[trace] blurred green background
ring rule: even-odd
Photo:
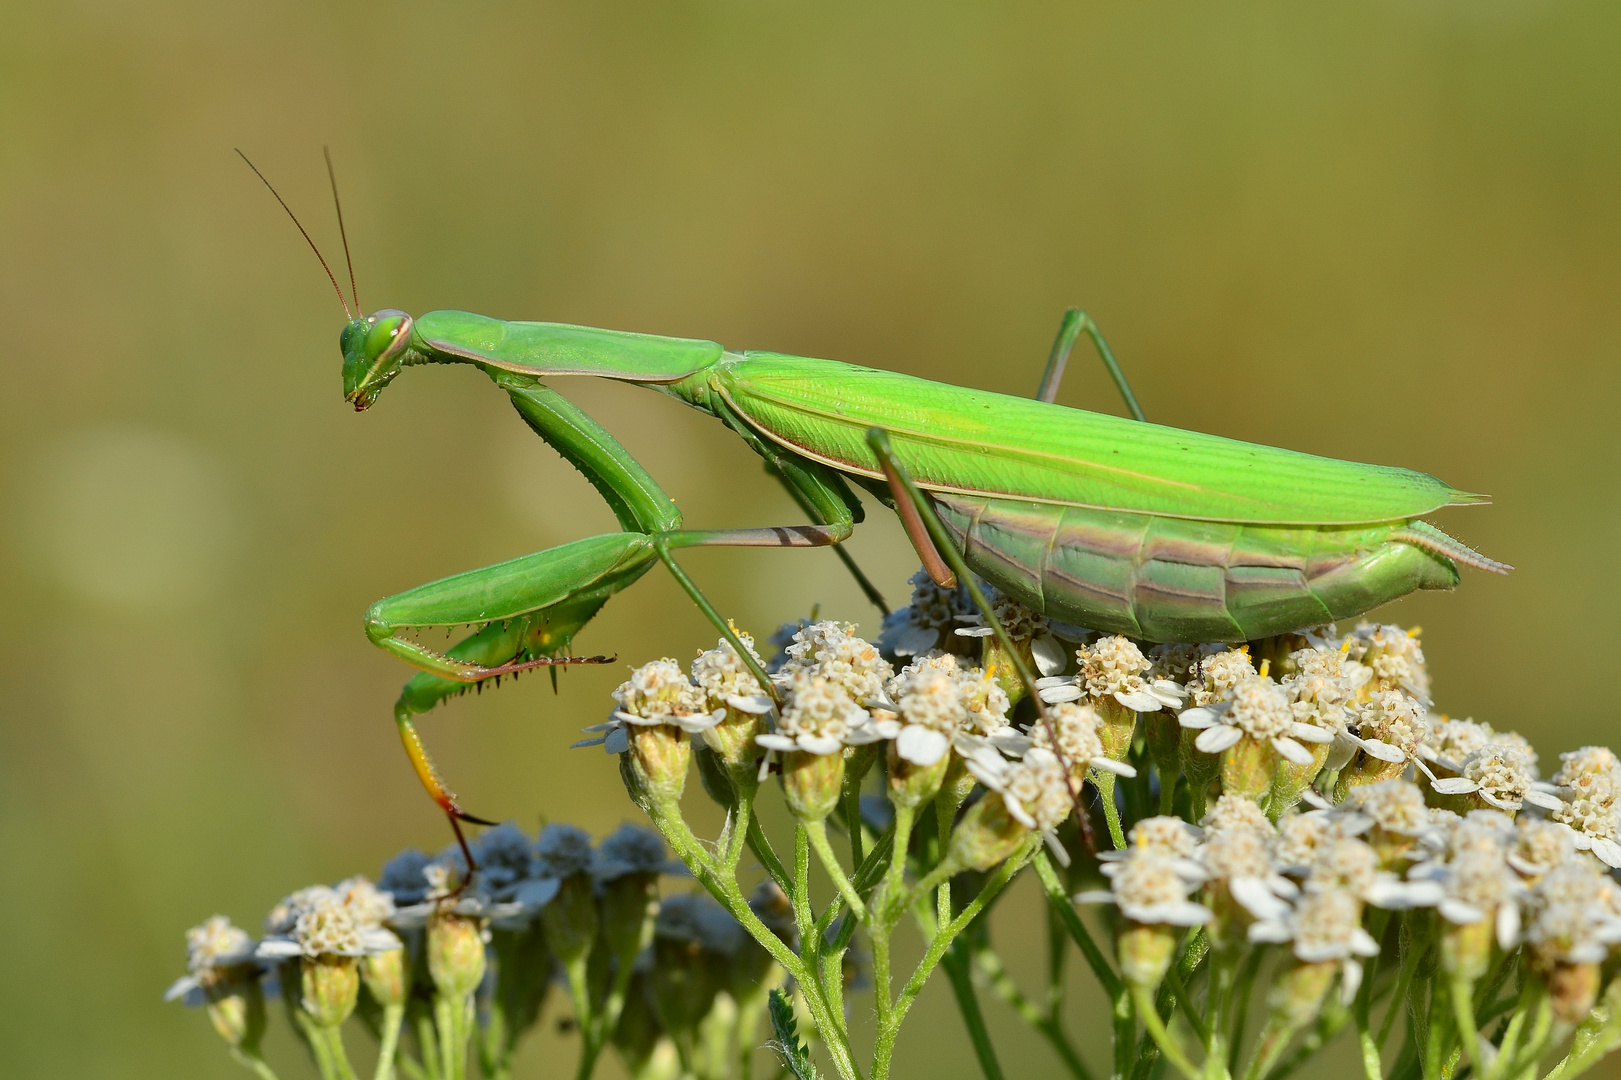
[[[408,669],[366,644],[359,619],[367,603],[410,585],[612,527],[588,486],[520,425],[501,394],[469,370],[417,370],[361,417],[340,400],[339,310],[312,256],[231,148],[241,146],[276,182],[331,258],[341,258],[319,151],[333,147],[364,304],[596,324],[837,358],[1010,393],[1032,393],[1062,308],[1081,303],[1099,318],[1153,420],[1320,453],[1419,468],[1497,498],[1494,508],[1443,513],[1439,523],[1519,569],[1506,580],[1469,572],[1457,594],[1419,596],[1384,613],[1423,626],[1441,708],[1527,732],[1543,755],[1615,735],[1621,277],[1621,8],[1595,0],[1393,0],[1354,4],[335,4],[76,1],[6,5],[0,44],[0,483],[0,682],[0,1033],[9,1076],[236,1076],[206,1021],[158,1000],[183,965],[182,930],[217,910],[251,927],[290,888],[376,868],[403,845],[440,846],[447,832],[399,753],[388,708]],[[635,815],[606,757],[564,747],[603,711],[620,668],[570,671],[556,699],[537,678],[428,717],[426,737],[470,809],[532,826],[540,813],[602,832]],[[635,387],[560,383],[642,457],[699,526],[796,520],[753,456],[712,421]],[[761,633],[811,607],[878,626],[829,552],[700,553],[689,564],[726,612]],[[579,644],[631,660],[690,655],[715,637],[657,572],[609,608]],[[932,986],[902,1041],[903,1075],[974,1076],[946,989]],[[915,563],[893,518],[880,510],[850,545],[896,602]],[[1021,890],[1001,912],[999,937],[1026,979],[1040,964],[1034,898]],[[1045,1074],[1053,1063],[1000,1005],[987,1003],[1011,1075]],[[1065,403],[1118,411],[1090,356],[1072,366]],[[548,1033],[528,1053],[528,1076],[565,1076],[573,1050]]]

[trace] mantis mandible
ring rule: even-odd
[[[739,654],[756,667],[734,632],[678,563],[674,553],[692,547],[822,547],[844,542],[864,514],[851,484],[896,510],[930,577],[947,586],[962,565],[1018,601],[1057,620],[1150,642],[1246,641],[1352,617],[1419,589],[1452,589],[1459,582],[1458,563],[1501,574],[1508,570],[1420,519],[1443,507],[1487,502],[1424,473],[1321,457],[1146,423],[1094,321],[1077,310],[1066,314],[1036,398],[1017,398],[829,360],[724,348],[718,343],[554,323],[505,321],[459,311],[358,313],[332,278],[348,319],[340,335],[345,399],[361,412],[405,369],[424,364],[470,364],[502,388],[525,423],[588,479],[612,509],[622,529],[432,582],[374,603],[365,616],[371,642],[419,669],[395,705],[400,733],[421,781],[452,819],[470,820],[429,764],[411,717],[469,686],[533,667],[605,660],[566,656],[573,638],[610,598],[660,562]],[[698,530],[684,528],[680,509],[622,445],[546,382],[564,375],[606,378],[648,386],[727,425],[781,480],[809,521],[765,528]],[[1054,404],[1065,360],[1082,331],[1091,337],[1135,416],[1134,420]],[[464,624],[481,628],[443,653],[404,636],[403,632]],[[847,559],[869,598],[883,602]]]

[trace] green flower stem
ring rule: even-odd
[[[1046,852],[1038,850],[1032,861],[1036,874],[1051,907],[1058,915],[1063,925],[1082,953],[1107,996],[1112,1000],[1121,997],[1123,982],[1112,969],[1081,920]]]
[[[1264,1077],[1274,1080],[1293,1068],[1271,1072],[1274,1065],[1282,1055],[1298,1028],[1274,1016],[1268,1020],[1261,1033],[1257,1047],[1249,1065],[1244,1074],[1244,1080],[1259,1080]]]
[[[437,1036],[432,1012],[425,1008],[419,1008],[416,1013],[414,1025],[425,1080],[445,1080],[440,1074],[440,1059]]]
[[[762,923],[748,905],[734,877],[720,877],[700,842],[681,816],[677,805],[666,806],[653,805],[649,811],[652,822],[669,847],[694,875],[699,882],[799,984],[802,997],[821,1034],[823,1044],[843,1080],[861,1080],[862,1075],[854,1060],[842,1022],[842,1016],[829,1009],[827,993],[814,966],[809,966]],[[761,832],[759,844],[750,844],[758,856],[771,850]],[[760,858],[770,874],[773,863],[781,874],[781,867],[773,854],[769,860]],[[793,884],[790,880],[785,891],[792,895]]]
[[[955,815],[960,802],[955,795],[942,789],[936,796],[933,804],[936,818],[939,858],[944,862],[950,849],[950,841]],[[943,924],[951,919],[951,895],[949,877],[936,888],[936,919]]]
[[[752,809],[756,791],[737,792],[737,799],[732,809],[733,818],[729,823],[729,832],[726,837],[727,843],[721,855],[721,868],[725,874],[735,877],[741,858],[749,839],[753,822]]]
[[[241,1064],[255,1072],[263,1080],[278,1080],[277,1076],[257,1049],[250,1051],[234,1047],[230,1049],[232,1057]]]
[[[953,919],[936,933],[914,971],[892,1006],[885,1009],[880,996],[880,1019],[872,1073],[873,1080],[884,1080],[888,1077],[896,1038],[901,1024],[925,982],[955,938],[988,906],[1029,859],[1041,841],[1039,835],[1033,835],[987,879],[978,895]],[[879,938],[875,933],[873,942],[876,971]],[[885,955],[886,975],[888,962],[886,940]],[[897,831],[897,844],[901,834]]]
[[[974,948],[973,955],[976,964],[985,975],[993,991],[1048,1042],[1075,1080],[1093,1080],[1092,1074],[1086,1067],[1060,1025],[1058,1017],[1051,1014],[1046,1015],[1024,996],[1005,969],[998,955],[987,943],[981,942]],[[1057,929],[1062,933],[1061,924]]]
[[[1055,1025],[1060,1024],[1065,998],[1065,971],[1067,955],[1068,937],[1058,913],[1046,904],[1044,911],[1046,918],[1048,957],[1046,999],[1047,1018]]]
[[[1514,1063],[1514,1071],[1506,1074],[1512,1076],[1522,1071],[1534,1074],[1535,1065],[1547,1051],[1553,1040],[1551,1002],[1539,986],[1531,1035]],[[1562,1075],[1575,1075],[1595,1062],[1605,1051],[1601,1051],[1587,1059],[1586,1063]],[[1604,1008],[1601,1004],[1588,1018],[1589,1022],[1597,1022]],[[1571,1054],[1575,1054],[1581,1043],[1579,1039],[1573,1042]],[[1553,1077],[1565,1063],[1561,1062],[1548,1076]],[[1602,1026],[1600,1021],[1594,1027]]]
[[[1240,972],[1235,993],[1237,1004],[1233,1019],[1228,1029],[1228,1043],[1227,1066],[1229,1073],[1238,1069],[1238,1059],[1245,1031],[1250,1003],[1259,966],[1263,956],[1263,950],[1254,947],[1249,953]],[[1178,979],[1178,987],[1173,989],[1179,1000],[1186,1001],[1186,995],[1181,988]],[[1168,978],[1174,977],[1176,964],[1167,973]],[[1372,982],[1371,978],[1365,981],[1365,985]]]
[[[855,888],[839,863],[828,838],[824,821],[804,823],[811,845],[844,901],[860,920],[866,921],[867,911]]]
[[[1004,1080],[979,1006],[970,970],[968,953],[961,939],[945,951],[941,960],[941,966],[945,971],[952,988],[982,1072],[987,1080]]]
[[[459,1002],[441,995],[436,995],[434,1005],[440,1055],[440,1069],[443,1080],[464,1080],[466,1074],[467,1052],[471,1031],[471,996]]]
[[[810,854],[809,833],[805,823],[796,821],[794,838],[795,850],[795,864],[792,890],[789,895],[796,922],[796,929],[800,936],[802,953],[806,949],[809,935],[813,932],[814,920],[811,913],[809,897],[809,876]],[[813,949],[816,943],[808,942]]]
[[[1364,978],[1356,996],[1353,1014],[1358,1034],[1358,1040],[1365,1080],[1383,1080],[1380,1050],[1382,1043],[1374,1038],[1371,1028],[1371,1008],[1374,982],[1374,971],[1369,970]],[[1377,908],[1370,911],[1368,932],[1374,940],[1382,943],[1391,912]]]
[[[298,1028],[311,1052],[322,1080],[348,1080],[333,1054],[332,1042],[328,1035],[328,1030],[317,1025],[302,1007],[296,1004],[291,1006],[290,1011]],[[348,1076],[353,1077],[352,1069],[348,1069]],[[342,1066],[347,1069],[346,1057]],[[337,1047],[342,1051],[341,1040]]]
[[[1163,1056],[1187,1080],[1201,1080],[1202,1074],[1183,1053],[1172,1037],[1158,1013],[1150,988],[1135,985],[1130,992],[1138,1015]]]
[[[853,777],[847,772],[844,781],[842,795],[843,811],[851,852],[852,866],[861,867],[865,857],[864,850],[863,825],[860,808],[860,790],[863,777]]]
[[[1088,778],[1099,793],[1112,844],[1115,850],[1125,850],[1127,845],[1115,799],[1117,782],[1115,774],[1103,770],[1091,769]]]
[[[384,1006],[379,1047],[374,1076],[374,1080],[393,1080],[395,1073],[394,1061],[397,1051],[399,1036],[405,1013],[405,1007],[403,1003]]]
[[[1486,1042],[1481,1035],[1475,1017],[1473,999],[1473,985],[1470,980],[1454,977],[1449,981],[1448,988],[1453,1010],[1453,1021],[1456,1025],[1461,1046],[1478,1075],[1486,1072],[1487,1052],[1482,1052]]]
[[[1500,1076],[1514,1076],[1514,1070],[1511,1066],[1517,1063],[1520,1052],[1520,1039],[1526,1019],[1533,1013],[1536,1001],[1540,996],[1540,985],[1527,979],[1522,985],[1518,999],[1498,1045],[1498,1056],[1489,1075]]]
[[[1384,1046],[1397,1016],[1403,1009],[1414,973],[1422,951],[1414,947],[1409,919],[1403,916],[1398,937],[1398,975],[1390,1006],[1383,1019],[1376,1038],[1376,1044],[1380,1047]]]

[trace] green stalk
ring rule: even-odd
[[[1486,1054],[1482,1051],[1486,1043],[1479,1031],[1475,1018],[1473,1002],[1473,985],[1470,980],[1454,977],[1447,983],[1453,1010],[1453,1021],[1457,1027],[1461,1049],[1465,1051],[1477,1075],[1485,1073]]]
[[[968,956],[960,939],[942,956],[941,967],[945,970],[985,1080],[1003,1080],[1003,1075],[995,1054],[977,999],[970,970]]]
[[[392,1080],[395,1074],[394,1061],[397,1050],[399,1036],[405,1013],[404,1003],[388,1004],[384,1007],[378,1055],[373,1080]]]
[[[888,1077],[898,1031],[909,1009],[946,950],[960,933],[989,905],[1027,861],[1040,842],[1039,836],[1030,836],[1020,849],[1007,859],[987,881],[977,896],[949,923],[941,927],[930,942],[922,958],[893,1004],[880,1010],[879,1030],[874,1053],[873,1080],[884,1080]],[[874,937],[875,971],[877,966],[878,942]],[[886,946],[885,966],[887,975],[888,958]],[[897,831],[897,844],[902,836]],[[881,1005],[886,992],[880,998]]]
[[[832,880],[840,894],[859,920],[866,921],[867,911],[854,886],[846,875],[833,850],[827,834],[824,821],[806,822],[803,827],[808,832],[810,843],[826,872]]]
[[[1158,1013],[1150,989],[1142,986],[1134,986],[1130,992],[1138,1015],[1163,1056],[1187,1080],[1201,1080],[1202,1074],[1183,1053],[1172,1037]]]
[[[433,1013],[437,1011],[419,1007],[415,1019],[415,1029],[422,1067],[427,1080],[444,1080],[440,1072],[440,1057]]]
[[[1112,844],[1115,850],[1126,850],[1127,844],[1115,798],[1117,781],[1115,774],[1103,770],[1091,769],[1088,778],[1099,794]]]
[[[231,1053],[233,1058],[241,1064],[255,1072],[261,1080],[278,1080],[277,1076],[263,1057],[257,1050],[248,1051],[232,1046]]]

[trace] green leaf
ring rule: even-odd
[[[771,1045],[783,1058],[784,1066],[796,1080],[820,1080],[820,1076],[811,1061],[808,1049],[799,1039],[793,1008],[779,990],[773,989],[770,993],[768,1002],[770,1019],[776,1039]]]

